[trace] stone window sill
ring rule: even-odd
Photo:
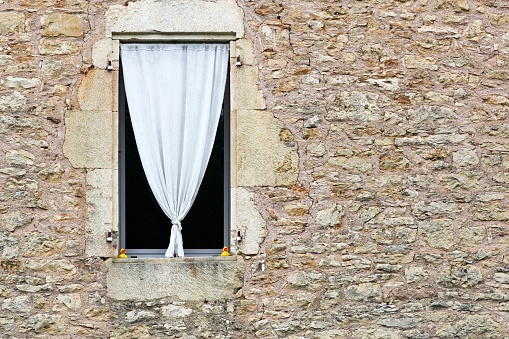
[[[232,299],[242,286],[243,276],[243,268],[242,257],[238,256],[222,257],[212,257],[159,258],[129,258],[125,259],[115,258],[109,264],[107,280],[108,295],[112,298],[118,300],[125,300],[142,301],[168,297],[186,301]]]
[[[163,257],[159,258],[113,258],[112,263],[148,263],[159,264],[182,263],[210,262],[237,261],[238,259],[236,255],[232,255],[230,256],[214,256],[192,257],[183,257],[167,258]]]

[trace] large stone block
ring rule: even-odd
[[[105,70],[91,70],[86,75],[79,88],[78,95],[78,101],[81,109],[88,110],[112,110],[113,100],[112,95],[113,77],[113,73]]]
[[[108,65],[108,60],[113,60],[112,49],[113,42],[110,38],[106,38],[97,41],[94,45],[92,51],[92,62],[94,66],[100,69],[106,69]]]
[[[183,32],[192,33],[220,33],[231,32],[236,33],[236,37],[240,38],[244,36],[243,11],[234,0],[223,0],[211,1],[189,0],[163,1],[153,0],[146,0],[132,3],[127,6],[119,5],[109,7],[106,16],[106,28],[107,34],[113,32],[172,32],[179,33]]]
[[[242,285],[243,272],[241,260],[236,257],[216,258],[182,258],[160,259],[115,259],[110,265],[107,278],[107,286],[109,297],[118,300],[134,300],[138,301],[149,300],[166,297],[173,297],[185,301],[214,300],[221,300],[233,298]]]
[[[19,33],[24,32],[24,26],[25,16],[23,13],[11,12],[0,12],[0,34],[13,33]]]
[[[112,113],[109,111],[83,111],[75,110],[73,111],[67,111],[65,115],[66,133],[64,144],[64,154],[75,168],[112,168]]]
[[[43,36],[58,36],[62,35],[64,36],[79,37],[83,36],[83,21],[78,15],[70,14],[63,14],[55,14],[45,15],[41,17],[41,26],[43,30]]]
[[[240,187],[236,189],[236,195],[237,199],[236,203],[237,229],[241,232],[242,240],[238,246],[241,253],[250,255],[254,255],[258,253],[260,245],[263,241],[266,235],[266,227],[265,222],[257,210],[253,200],[253,194],[246,190],[245,188]]]
[[[252,109],[265,109],[266,106],[262,91],[258,88],[258,68],[255,66],[242,66],[236,70],[235,74],[234,89],[234,107],[243,110]]]
[[[112,257],[114,250],[110,243],[106,242],[107,231],[112,228],[113,209],[112,202],[112,196],[113,176],[115,172],[110,169],[98,169],[87,172],[87,187],[86,196],[88,208],[87,209],[87,229],[85,253],[87,257],[95,256],[104,257]]]
[[[238,144],[237,148],[238,182],[238,186],[271,186],[290,185],[296,182],[299,173],[297,148],[295,144],[282,141],[280,137],[281,130],[285,130],[283,124],[270,113],[265,111],[239,111],[237,115],[237,128]]]

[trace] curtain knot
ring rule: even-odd
[[[172,225],[177,226],[178,226],[179,230],[181,231],[182,229],[181,222],[177,220],[176,221],[172,220]]]

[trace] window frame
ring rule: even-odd
[[[119,248],[125,248],[128,256],[132,258],[159,258],[164,257],[166,249],[130,249],[126,248],[126,214],[125,216],[126,205],[124,192],[125,186],[125,155],[122,153],[125,148],[125,130],[126,98],[121,59],[119,54],[118,77],[118,116],[117,120],[118,124],[118,196]],[[224,180],[223,191],[224,206],[223,215],[223,238],[224,246],[231,247],[232,211],[231,170],[232,152],[231,142],[232,144],[231,125],[232,114],[231,103],[231,70],[230,59],[228,63],[227,76],[222,106],[224,117],[224,165],[223,176]],[[220,43],[229,44],[231,58],[231,39],[207,39],[199,40],[191,39],[189,40],[185,39],[167,40],[146,39],[142,40],[134,39],[123,40],[119,39],[119,44],[140,43],[155,43],[168,44],[191,43],[201,44],[216,43]],[[186,257],[218,256],[222,251],[222,249],[211,248],[203,249],[185,249],[185,238],[184,241],[184,253]]]

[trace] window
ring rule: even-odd
[[[174,224],[163,209],[155,196],[144,167],[150,165],[142,164],[140,149],[136,139],[141,137],[135,135],[132,106],[141,107],[145,110],[158,106],[133,103],[136,99],[132,93],[135,87],[138,96],[172,95],[172,86],[179,86],[178,82],[181,77],[172,75],[172,69],[180,71],[181,67],[165,67],[155,70],[154,84],[150,86],[130,86],[131,93],[127,90],[124,74],[126,70],[123,58],[124,50],[122,48],[119,81],[119,172],[120,216],[120,245],[130,257],[163,257],[170,242],[170,234]],[[215,132],[212,149],[196,196],[188,212],[180,222],[185,256],[220,255],[223,246],[229,246],[230,179],[230,139],[229,74],[227,55],[224,87],[220,89],[222,103]],[[122,47],[141,46],[134,48],[162,50],[180,49],[185,44],[123,44]],[[170,65],[186,62],[185,60],[174,60],[171,53],[162,56],[164,64]],[[152,58],[137,60],[142,70],[152,66]],[[183,76],[189,81],[201,82],[201,72],[197,71],[192,75]],[[162,134],[162,139],[170,139],[177,134],[174,128],[169,128],[166,134]],[[213,45],[224,45],[227,49],[229,44],[186,44],[206,49]],[[166,114],[168,110],[164,106],[157,114]],[[198,135],[191,135],[191,141],[200,139]],[[182,106],[187,108],[188,103],[184,98]],[[163,101],[170,107],[173,101]],[[156,84],[160,79],[164,79],[160,85]],[[179,161],[174,158],[168,160],[172,162]],[[148,74],[137,74],[138,78]],[[194,86],[189,87],[194,90]]]

